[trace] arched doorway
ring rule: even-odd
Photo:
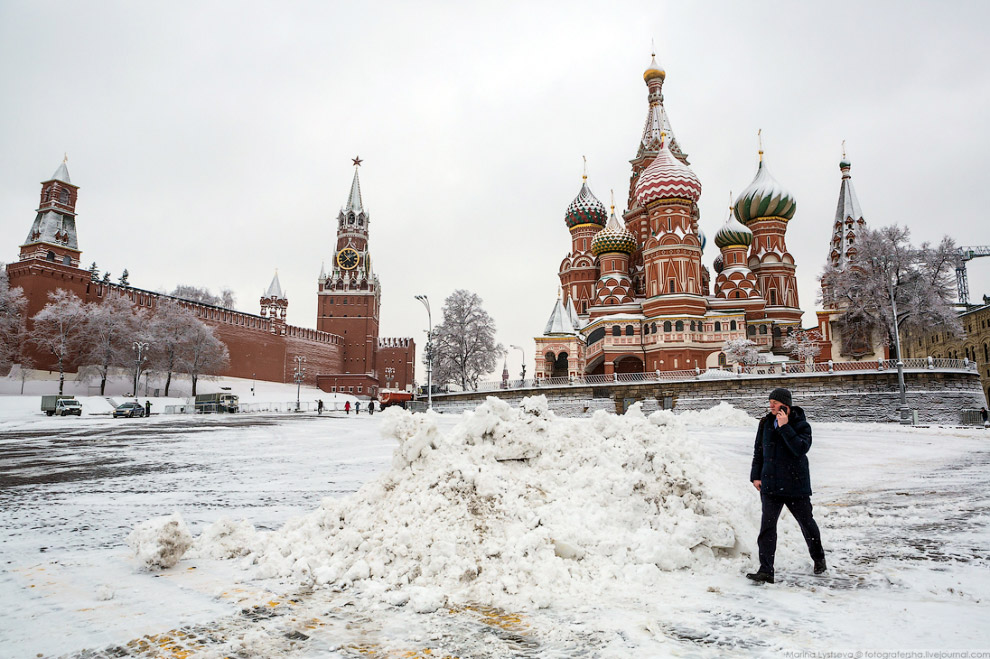
[[[626,356],[615,360],[613,364],[615,373],[619,374],[628,373],[642,373],[644,372],[642,360],[636,357],[630,356]]]
[[[568,369],[568,353],[564,352],[560,352],[557,356],[553,364],[553,367],[551,373],[551,377],[568,377],[569,374]]]

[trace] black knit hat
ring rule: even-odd
[[[770,393],[769,398],[771,400],[775,400],[789,407],[792,407],[792,397],[790,391],[784,388],[776,388]]]

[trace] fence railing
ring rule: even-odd
[[[760,377],[771,375],[783,375],[856,373],[896,371],[898,360],[874,360],[857,362],[820,362],[811,364],[797,363],[770,363],[739,367],[729,367],[667,371],[654,371],[642,373],[621,373],[606,375],[586,375],[518,380],[493,380],[479,382],[476,387],[466,392],[481,392],[517,389],[536,389],[546,387],[583,386],[622,383],[646,383]],[[977,364],[971,360],[930,358],[903,359],[903,368],[908,371],[931,370],[977,372]],[[463,392],[446,392],[452,395]]]

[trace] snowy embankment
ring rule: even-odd
[[[455,603],[479,602],[507,607],[536,606],[624,591],[631,582],[647,587],[658,584],[663,571],[691,568],[740,570],[753,553],[759,507],[741,480],[731,478],[710,459],[679,417],[664,411],[645,417],[636,405],[623,417],[600,412],[585,420],[556,418],[542,396],[524,400],[518,409],[492,397],[445,434],[438,430],[437,417],[391,409],[383,414],[382,434],[398,441],[391,469],[347,498],[325,499],[316,511],[290,521],[274,533],[258,533],[248,524],[222,520],[207,528],[196,541],[193,553],[220,559],[246,554],[254,577],[286,579],[302,584],[340,588],[355,585],[387,602],[424,612]],[[694,424],[756,423],[730,406],[707,413],[691,413]],[[162,562],[149,526],[143,526],[134,547],[153,566]],[[162,524],[162,543],[173,543],[176,524]]]

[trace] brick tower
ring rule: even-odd
[[[75,210],[78,188],[70,182],[65,159],[50,179],[43,182],[39,205],[36,216],[25,243],[20,246],[20,259],[25,260],[34,258],[57,262],[67,266],[79,267],[81,253],[78,246],[75,221],[76,215]]]
[[[355,169],[349,196],[337,219],[336,243],[329,273],[324,273],[319,282],[317,329],[339,335],[343,340],[343,373],[337,375],[337,387],[354,387],[353,393],[369,394],[377,388],[379,377],[377,371],[377,349],[379,342],[379,316],[380,294],[379,280],[373,269],[368,249],[369,215],[363,206],[358,171],[361,162],[360,158],[354,158]]]

